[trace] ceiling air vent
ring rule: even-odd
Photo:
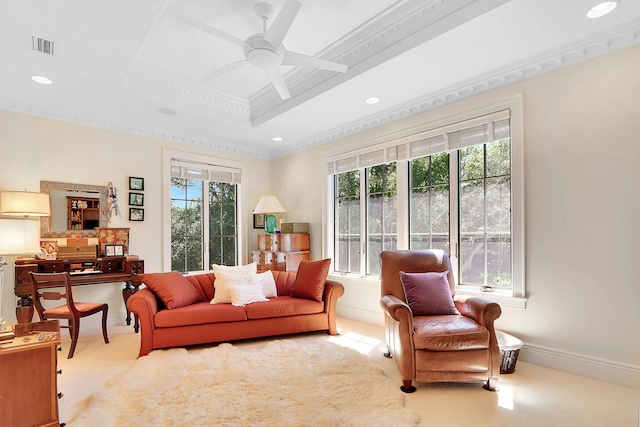
[[[32,36],[32,46],[33,50],[46,54],[53,56],[54,54],[54,42],[37,36]]]

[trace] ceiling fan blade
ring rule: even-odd
[[[230,63],[219,68],[211,72],[202,77],[202,79],[208,81],[214,79],[243,66],[249,64],[248,60],[242,60],[236,62]]]
[[[208,33],[214,36],[228,41],[235,44],[239,45],[243,47],[248,46],[244,41],[232,35],[220,30],[202,23],[186,17],[178,16],[176,20],[185,24],[193,27]]]
[[[284,79],[278,66],[270,69],[264,69],[265,73],[280,96],[284,100],[289,99],[290,95]]]
[[[264,37],[265,40],[270,43],[273,48],[276,49],[281,45],[301,6],[299,2],[295,0],[288,0],[284,5],[278,15],[274,20]]]
[[[343,73],[347,71],[348,67],[347,65],[342,64],[293,52],[289,51],[286,51],[283,59],[282,65],[289,65],[306,67],[327,70]]]

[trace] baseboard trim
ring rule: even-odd
[[[577,375],[622,386],[636,389],[640,388],[640,366],[632,365],[559,350],[525,343],[519,354],[519,360]]]
[[[338,304],[336,312],[339,317],[343,317],[348,319],[371,324],[375,325],[384,326],[384,316],[381,311],[377,312],[361,309],[356,307],[346,306],[343,304]]]

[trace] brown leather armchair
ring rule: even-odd
[[[385,317],[385,331],[388,350],[385,356],[392,357],[403,379],[402,391],[409,393],[415,391],[412,381],[422,382],[484,381],[486,390],[495,390],[500,370],[500,352],[494,329],[494,321],[502,315],[499,304],[480,298],[455,295],[455,283],[448,254],[438,250],[395,250],[381,252],[381,304]],[[456,307],[460,314],[444,315],[414,316],[407,302],[401,278],[400,271],[408,273],[449,271],[447,277]]]

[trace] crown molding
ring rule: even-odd
[[[418,97],[413,100],[332,130],[313,138],[272,151],[270,155],[272,159],[286,156],[385,124],[436,108],[513,83],[531,78],[628,47],[640,43],[640,19],[634,19],[618,26],[567,44],[493,70],[434,92]]]
[[[299,67],[292,70],[284,76],[292,98],[283,101],[272,87],[268,86],[250,98],[252,125],[257,126],[350,79],[479,15],[507,2],[507,0],[491,0],[480,2],[473,0],[434,0],[426,1],[413,0],[405,2],[399,2],[369,20],[317,54],[317,57],[344,64],[349,67],[347,73],[338,73],[322,70]]]
[[[130,123],[107,121],[88,115],[71,114],[43,107],[17,103],[0,98],[0,109],[56,120],[115,131],[145,137],[157,139],[208,149],[239,155],[265,159],[271,159],[271,153],[267,150],[262,150],[237,144],[228,143],[210,138],[206,138],[155,127],[140,126]]]
[[[158,128],[140,126],[130,123],[108,121],[94,117],[88,114],[75,114],[38,106],[17,103],[0,98],[0,108],[6,110],[131,134],[240,155],[271,160],[289,155],[327,143],[388,123],[430,110],[485,92],[603,55],[640,43],[640,19],[634,19],[615,27],[565,45],[493,70],[478,76],[416,98],[411,101],[328,131],[320,135],[274,150],[263,150]],[[195,89],[186,95],[201,97]],[[166,85],[152,79],[151,84]],[[170,90],[179,90],[179,86],[171,86]]]

